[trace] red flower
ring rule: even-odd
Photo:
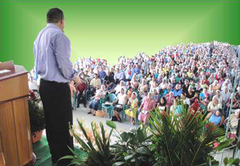
[[[213,148],[217,148],[219,145],[219,143],[218,142],[214,142],[214,144]]]
[[[33,91],[29,91],[29,97],[31,100],[35,100],[36,98],[36,96],[34,92]]]

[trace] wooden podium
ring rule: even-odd
[[[36,160],[34,153],[33,155],[32,145],[30,125],[29,115],[28,100],[28,95],[29,91],[28,86],[28,79],[27,72],[24,67],[16,65],[15,66],[11,60],[10,62],[0,63],[0,125],[0,154],[2,153],[5,160],[6,166],[21,166],[34,165]],[[4,73],[3,71],[8,71]]]

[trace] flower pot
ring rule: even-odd
[[[43,131],[43,130],[39,131],[38,131],[32,134],[32,142],[35,143],[41,140],[42,135]]]

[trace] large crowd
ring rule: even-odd
[[[182,44],[175,46],[167,46],[154,55],[150,56],[145,53],[138,53],[135,57],[131,58],[122,56],[118,58],[118,63],[115,65],[110,65],[105,59],[79,58],[73,65],[75,70],[79,72],[80,84],[76,86],[73,81],[69,83],[72,94],[73,107],[79,107],[81,103],[82,105],[89,108],[89,114],[95,115],[108,106],[112,108],[111,119],[117,121],[121,122],[129,116],[133,124],[138,121],[147,124],[151,110],[165,111],[176,115],[181,113],[184,105],[192,112],[200,112],[206,115],[208,120],[218,126],[224,126],[229,119],[238,119],[240,110],[240,91],[237,47],[227,43],[211,42],[212,43],[191,44]],[[232,107],[230,114],[229,113],[231,103]],[[35,85],[31,80],[30,85]],[[111,97],[115,98],[111,101]]]

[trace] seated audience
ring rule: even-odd
[[[216,96],[214,96],[211,102],[210,101],[207,108],[209,113],[210,112],[217,110],[222,109],[221,105],[218,100]]]
[[[235,75],[238,57],[235,51],[236,47],[226,43],[214,42],[213,43],[183,44],[163,48],[157,54],[150,56],[143,52],[132,58],[120,56],[117,65],[111,66],[105,59],[79,58],[74,64],[74,68],[82,79],[81,84],[76,86],[78,93],[78,107],[81,102],[86,106],[88,96],[94,96],[90,104],[90,110],[93,114],[98,108],[99,99],[106,95],[101,90],[101,85],[106,85],[106,93],[115,93],[118,97],[114,111],[114,116],[116,120],[121,121],[120,113],[123,109],[122,105],[126,105],[128,100],[129,109],[125,111],[127,115],[131,117],[131,121],[134,123],[136,119],[135,114],[136,107],[133,106],[137,98],[141,104],[139,118],[142,123],[147,123],[150,111],[156,108],[163,110],[171,111],[176,116],[182,112],[181,104],[187,105],[191,113],[199,112],[203,114],[208,111],[210,116],[209,119],[215,123],[219,120],[217,110],[222,109],[222,114],[226,118],[240,108],[240,90],[239,86],[240,80],[240,75]],[[29,78],[36,78],[36,71],[32,70]],[[37,84],[40,79],[39,80],[29,80],[31,85],[33,81]],[[232,109],[230,109],[231,103],[231,99],[233,99]],[[212,50],[211,55],[209,52],[210,46]],[[236,86],[238,87],[236,92],[234,91]],[[233,84],[236,78],[236,85]]]
[[[121,118],[119,113],[122,111],[123,111],[123,106],[127,104],[127,100],[128,100],[127,96],[125,92],[125,89],[123,88],[122,87],[120,92],[117,96],[117,98],[113,103],[115,107],[114,108],[114,118],[118,119],[116,120],[120,122],[121,122]]]
[[[159,103],[157,104],[157,108],[161,111],[165,111],[166,113],[167,109],[167,101],[165,97],[161,97]]]
[[[134,124],[135,124],[136,113],[138,109],[138,101],[137,94],[138,93],[134,92],[131,94],[131,98],[130,96],[128,103],[129,109],[126,109],[125,112],[126,115],[130,116],[131,120],[131,123]]]
[[[89,111],[88,114],[92,114],[93,112],[93,116],[97,115],[95,114],[98,109],[100,102],[101,99],[105,98],[106,94],[105,86],[103,84],[100,89],[96,91],[95,97],[94,95],[92,102],[91,100],[89,107]]]
[[[224,122],[224,116],[222,114],[220,109],[216,110],[215,110],[209,113],[208,114],[206,117],[207,120],[212,123],[216,126],[221,126]]]
[[[150,113],[155,107],[156,103],[152,96],[152,93],[149,92],[147,96],[147,97],[144,98],[142,103],[139,109],[139,115],[138,117],[139,121],[145,124],[148,122],[148,118],[150,117]]]
[[[82,79],[80,77],[80,84],[77,86],[76,91],[78,92],[77,103],[77,108],[79,107],[80,103],[83,103],[85,108],[86,106],[86,102],[87,102],[85,97],[88,86],[86,82]]]

